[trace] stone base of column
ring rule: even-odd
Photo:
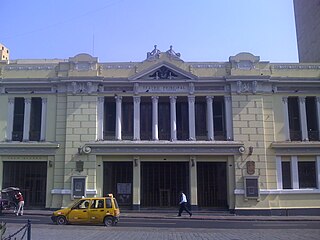
[[[132,206],[132,210],[140,210],[140,204],[133,204]]]

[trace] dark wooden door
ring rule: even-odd
[[[189,162],[165,162],[167,163],[159,162],[141,162],[141,207],[175,207],[178,205],[179,197],[179,191],[184,191],[189,200]]]
[[[197,162],[197,188],[198,206],[204,208],[208,207],[219,208],[227,208],[227,183],[226,166],[226,162]]]
[[[5,161],[3,165],[3,188],[12,186],[20,188],[21,191],[24,197],[26,207],[45,207],[46,197],[47,170],[47,162],[29,162],[21,161],[9,162]]]
[[[133,162],[104,162],[103,195],[105,196],[111,192],[116,198],[120,206],[132,206],[132,200],[133,166]]]

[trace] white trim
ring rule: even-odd
[[[55,194],[66,195],[70,195],[71,194],[71,190],[69,189],[52,189],[51,192],[51,194]]]
[[[320,156],[316,156],[316,174],[317,184],[317,188],[320,189]]]
[[[276,156],[276,172],[277,176],[276,174],[277,180],[277,188],[278,190],[282,190],[283,188],[283,184],[282,177],[283,179],[282,172],[282,161],[281,156]]]
[[[299,189],[299,183],[298,166],[298,157],[296,156],[291,156],[291,174],[292,188],[295,189]]]
[[[264,189],[260,189],[260,195],[275,195],[294,194],[320,194],[320,189],[313,189],[309,188],[307,189],[268,189],[270,190]],[[235,189],[234,192],[235,195],[244,195],[245,193],[244,189]]]
[[[70,195],[71,193],[71,189],[52,189],[51,192],[51,194],[66,195]],[[86,195],[88,194],[93,195],[97,195],[97,190],[95,189],[87,189],[86,191]]]

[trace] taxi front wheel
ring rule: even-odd
[[[104,225],[107,226],[112,226],[113,224],[113,218],[111,217],[105,217],[104,221]]]
[[[66,225],[67,223],[66,218],[64,216],[61,216],[57,217],[57,224],[60,225]]]

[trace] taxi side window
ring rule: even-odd
[[[104,208],[104,200],[100,199],[100,200],[95,199],[97,200],[93,200],[91,206],[91,208]]]
[[[89,201],[87,200],[83,200],[79,202],[78,205],[74,208],[81,209],[87,209],[89,206]]]
[[[111,199],[106,199],[106,208],[112,208],[112,204]]]

